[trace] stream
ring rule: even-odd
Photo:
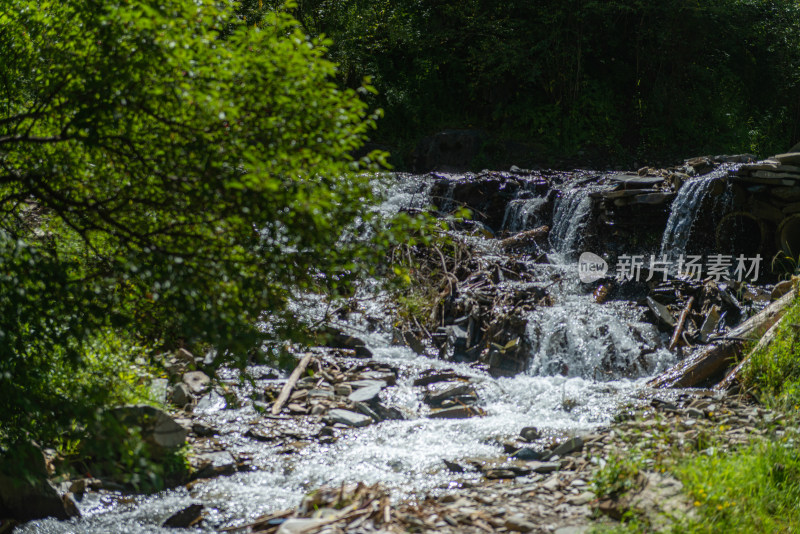
[[[397,385],[382,390],[381,403],[399,409],[407,418],[349,430],[337,441],[327,444],[313,442],[295,454],[284,454],[274,446],[242,437],[263,416],[249,401],[239,408],[223,409],[223,404],[207,406],[204,417],[219,430],[218,442],[234,455],[247,457],[254,470],[211,479],[148,496],[125,496],[112,492],[87,493],[79,505],[83,518],[62,522],[44,519],[21,526],[19,533],[130,533],[171,532],[159,525],[173,513],[195,502],[205,505],[204,530],[211,531],[244,524],[264,514],[297,505],[305,493],[320,486],[362,481],[370,484],[378,482],[390,488],[395,499],[441,494],[462,484],[477,483],[481,473],[452,474],[442,460],[458,461],[473,457],[495,457],[503,455],[502,441],[515,438],[523,427],[537,427],[546,439],[584,433],[610,422],[617,411],[626,404],[644,402],[643,381],[674,363],[676,357],[664,348],[665,336],[643,318],[642,309],[627,301],[613,301],[600,306],[581,285],[575,261],[591,206],[587,187],[564,185],[550,215],[538,212],[547,202],[525,188],[508,205],[501,225],[509,232],[519,232],[543,224],[551,224],[549,264],[535,263],[531,257],[522,260],[541,286],[547,286],[554,305],[531,310],[525,335],[531,348],[527,370],[512,377],[494,378],[482,367],[421,356],[406,347],[393,344],[388,328],[368,328],[356,315],[349,327],[367,342],[375,360],[399,368]],[[453,370],[471,378],[485,416],[462,419],[428,419],[428,409],[412,382],[424,372],[436,368]],[[423,209],[430,204],[428,178],[400,175],[388,189],[381,211],[387,214],[407,208]],[[683,240],[697,204],[687,187],[687,200],[674,205],[665,244]],[[246,398],[252,386],[241,385],[236,372],[224,369],[219,376]],[[269,378],[269,369],[250,368],[256,388],[286,380]],[[498,253],[496,241],[473,237],[474,246],[488,257]],[[374,300],[365,299],[364,317],[383,313],[379,294]],[[322,303],[310,299],[298,304],[298,313],[322,313]],[[706,186],[698,179],[691,187],[698,190]],[[644,356],[640,347],[651,347]]]

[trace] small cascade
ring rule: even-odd
[[[541,209],[547,202],[546,197],[535,197],[526,199],[517,199],[513,200],[507,205],[502,225],[502,230],[506,230],[510,232],[519,232],[533,228],[544,224],[540,214]]]
[[[663,344],[659,337],[659,333],[653,325],[642,322],[623,306],[618,306],[614,303],[604,306],[598,306],[587,296],[570,291],[562,292],[557,306],[540,308],[534,311],[529,319],[526,335],[532,347],[528,373],[537,376],[556,376],[577,377],[597,381],[606,381],[647,376],[674,362],[674,356],[664,349],[656,349]]]
[[[550,243],[556,253],[568,255],[574,253],[588,221],[588,217],[591,211],[592,203],[589,195],[590,189],[582,186],[566,191],[556,202],[550,234]]]
[[[701,178],[686,182],[680,189],[672,205],[668,221],[662,239],[660,251],[661,256],[673,259],[685,253],[687,244],[694,224],[699,214],[699,210],[713,183],[717,179],[727,174],[729,167],[721,165],[721,167]],[[726,192],[718,202],[726,203],[730,201],[731,195]]]

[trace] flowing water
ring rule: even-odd
[[[674,259],[685,253],[692,229],[699,214],[700,208],[714,181],[719,179],[726,175],[733,166],[723,165],[701,178],[691,180],[683,184],[673,202],[668,220],[662,239],[660,255],[668,259]],[[717,203],[716,208],[724,209],[733,200],[729,188]]]
[[[68,532],[121,533],[170,532],[159,526],[169,515],[194,502],[206,505],[205,528],[210,530],[242,524],[262,514],[296,505],[307,491],[323,485],[362,481],[369,483],[379,482],[391,488],[395,498],[442,493],[454,488],[454,476],[464,481],[477,480],[476,474],[453,475],[444,467],[442,459],[456,461],[475,456],[497,457],[503,454],[501,442],[515,437],[524,426],[536,426],[548,437],[584,432],[608,423],[621,404],[637,400],[644,378],[672,363],[672,355],[663,349],[663,340],[651,325],[641,322],[640,311],[622,301],[598,306],[577,281],[577,268],[563,258],[576,250],[592,205],[585,188],[569,189],[555,207],[552,224],[553,265],[528,265],[539,272],[555,303],[531,312],[526,335],[532,350],[529,370],[516,376],[496,379],[477,367],[418,356],[406,347],[392,345],[390,336],[379,329],[368,334],[356,317],[350,327],[366,340],[376,360],[390,363],[400,369],[397,386],[383,390],[382,403],[397,407],[408,417],[402,421],[387,421],[350,432],[332,444],[314,443],[294,455],[282,454],[272,446],[243,438],[243,433],[261,418],[252,405],[217,411],[206,416],[220,431],[219,441],[234,454],[248,457],[257,470],[200,482],[187,489],[182,487],[151,496],[124,498],[114,494],[88,495],[80,505],[84,518],[70,522],[38,521],[22,526],[21,532],[63,533]],[[426,419],[427,407],[422,401],[420,388],[411,387],[414,378],[430,368],[451,368],[472,378],[486,416],[457,420]],[[391,190],[381,212],[388,214],[404,208],[424,208],[428,203],[426,182],[423,178],[404,176]],[[380,313],[380,295],[365,301],[365,314]],[[312,299],[297,305],[308,314],[318,313],[321,303]],[[496,253],[493,242],[476,240],[487,255]],[[223,376],[236,384],[235,372]]]

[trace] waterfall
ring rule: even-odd
[[[660,255],[670,258],[675,258],[685,252],[692,228],[698,216],[700,208],[714,180],[724,176],[728,171],[728,167],[723,166],[701,178],[684,183],[672,204],[670,215],[661,242]]]
[[[502,229],[511,232],[519,232],[539,226],[544,223],[540,217],[540,211],[547,201],[546,197],[536,197],[527,199],[517,199],[510,201],[506,208],[502,225]]]
[[[556,253],[565,254],[574,253],[588,221],[588,216],[591,211],[592,203],[589,194],[590,190],[586,187],[578,187],[566,191],[556,202],[553,218],[553,222],[549,237],[550,243]]]

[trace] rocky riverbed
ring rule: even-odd
[[[521,171],[475,175],[396,176],[390,184],[384,211],[429,212],[447,221],[454,246],[448,249],[408,249],[437,292],[428,315],[398,321],[389,295],[371,285],[336,310],[313,296],[297,296],[296,311],[317,326],[319,347],[289,347],[290,363],[282,369],[259,365],[211,372],[206,358],[181,351],[163,356],[167,378],[153,385],[171,411],[155,418],[164,424],[145,429],[145,438],[170,448],[189,443],[192,480],[160,495],[135,496],[117,481],[88,475],[59,483],[60,494],[50,492],[77,517],[65,522],[51,519],[22,524],[20,532],[159,532],[188,525],[205,531],[345,532],[580,532],[599,521],[614,521],[632,509],[657,526],[671,515],[690,514],[693,509],[679,483],[647,465],[659,451],[737,446],[751,437],[785,431],[778,416],[726,391],[649,389],[646,382],[686,356],[723,338],[730,329],[789,290],[770,283],[753,284],[717,277],[693,278],[645,264],[639,281],[606,273],[587,282],[579,277],[576,259],[581,250],[601,252],[600,262],[613,269],[625,255],[659,254],[662,243],[707,237],[707,226],[725,217],[731,187],[727,177],[746,173],[736,166],[748,157],[695,159],[673,169],[643,169],[635,173]],[[595,476],[607,462],[645,448],[649,453],[626,495],[605,495]],[[453,216],[463,206],[472,211],[471,220]],[[150,409],[126,411],[130,423]],[[746,191],[753,199],[764,192]]]

